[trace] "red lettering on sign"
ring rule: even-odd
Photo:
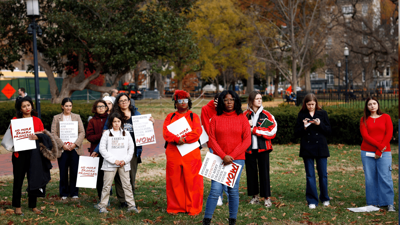
[[[232,163],[232,168],[230,172],[228,174],[228,178],[226,184],[229,186],[231,186],[231,184],[235,179],[236,178],[239,167],[240,166],[235,165],[237,164]]]

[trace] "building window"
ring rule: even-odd
[[[326,44],[326,48],[332,48],[332,42],[333,44],[332,37],[328,37],[327,40]]]
[[[363,4],[362,7],[362,15],[365,16],[367,15],[368,11],[368,4]]]
[[[363,69],[362,72],[362,82],[365,82],[365,77],[366,73],[365,75],[365,69]]]
[[[353,13],[353,6],[351,5],[344,5],[346,6],[342,6],[342,12],[343,14],[347,14],[349,15]]]
[[[333,85],[334,83],[334,78],[333,73],[332,73],[328,71],[327,70],[325,76],[328,82],[326,83],[329,85]]]
[[[386,70],[386,76],[390,76],[390,67],[387,67]]]
[[[318,79],[318,74],[314,72],[310,74],[310,76],[311,80],[315,80]]]
[[[368,36],[364,35],[362,37],[362,41],[364,45],[367,45],[368,43]]]

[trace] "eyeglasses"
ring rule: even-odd
[[[130,100],[126,99],[124,100],[120,100],[119,102],[120,104],[125,103],[126,103]]]
[[[189,101],[189,99],[179,99],[176,101],[180,104],[184,103],[188,103]]]
[[[225,104],[226,103],[230,102],[234,102],[236,100],[233,98],[229,99],[224,99]]]
[[[103,108],[107,108],[106,107],[105,105],[101,105],[96,107],[99,109]]]

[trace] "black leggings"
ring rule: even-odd
[[[29,151],[23,151],[16,153],[20,156],[16,157],[14,153],[12,154],[13,174],[14,178],[13,187],[12,206],[18,208],[22,207],[21,206],[21,191],[23,183],[25,176],[25,174],[29,173],[30,164],[31,152],[31,151],[27,150]],[[29,192],[28,195],[28,204],[29,208],[36,208],[37,199],[37,195],[33,192]]]
[[[253,196],[258,194],[262,197],[270,197],[271,195],[270,185],[269,164],[269,155],[270,151],[267,151],[259,153],[255,151],[251,154],[245,153],[245,160],[247,180],[247,186],[248,196]],[[258,182],[258,175],[260,179],[260,182]],[[260,189],[258,188],[260,183]]]

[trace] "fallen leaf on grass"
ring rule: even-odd
[[[10,220],[7,224],[7,225],[11,225],[15,223],[14,222]]]
[[[58,209],[56,209],[55,217],[56,216],[58,215]]]
[[[378,222],[382,220],[380,219],[373,219],[370,221],[374,222]]]
[[[153,221],[148,219],[144,219],[143,222],[146,223],[153,224]],[[175,225],[175,220],[174,223]]]
[[[283,215],[283,218],[286,214],[287,213],[283,213],[282,217]]]
[[[273,220],[277,220],[277,218],[273,217],[270,218]]]
[[[332,220],[336,220],[336,216],[332,218]]]
[[[312,215],[310,213],[303,213],[303,217],[304,216]]]
[[[262,219],[266,220],[267,218],[265,216],[261,216],[261,220]]]
[[[46,206],[42,206],[41,208],[42,212],[45,208],[46,210]]]
[[[64,222],[68,225],[71,224],[66,221]]]

